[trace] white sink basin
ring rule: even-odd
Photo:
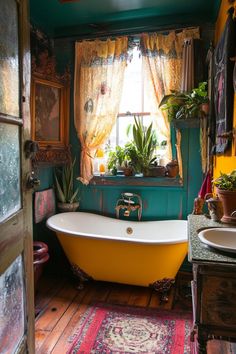
[[[201,241],[205,244],[212,247],[228,252],[232,252],[236,253],[236,228],[210,228],[212,229],[207,229],[199,232],[198,235]]]

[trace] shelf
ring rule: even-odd
[[[198,118],[187,118],[185,119],[176,119],[172,121],[172,123],[174,127],[179,129],[188,128],[198,128],[200,125],[200,119]]]
[[[131,177],[121,176],[94,176],[90,182],[90,185],[103,186],[128,186],[126,185],[133,186],[147,186],[151,187],[155,186],[164,187],[183,187],[183,183],[182,179],[178,177],[174,178],[166,177],[144,177],[136,175],[136,176]]]

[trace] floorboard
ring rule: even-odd
[[[44,309],[36,322],[36,330],[52,331],[58,321],[64,313],[66,311],[77,294],[77,290],[70,284],[68,284],[68,285],[62,288],[50,301],[45,309]]]
[[[170,291],[168,303],[161,303],[157,294],[153,289],[142,287],[103,282],[93,282],[86,284],[84,289],[78,290],[71,280],[45,277],[39,283],[35,300],[36,307],[39,313],[36,317],[36,326],[35,336],[36,354],[63,354],[67,352],[70,346],[77,329],[78,321],[87,309],[90,304],[94,303],[103,302],[115,304],[153,308],[160,308],[168,310],[173,310],[191,311],[191,301],[188,275],[183,274],[183,278],[178,276],[176,286]],[[236,354],[236,344],[216,340],[208,341],[207,354]],[[70,342],[67,341],[70,337]]]

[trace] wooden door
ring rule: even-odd
[[[27,0],[0,0],[0,353],[34,353],[34,304],[33,281],[32,238],[32,191],[26,189],[26,183],[30,168],[30,160],[25,158],[24,149],[25,141],[30,138],[30,111],[29,107],[30,97],[30,67],[29,30]]]

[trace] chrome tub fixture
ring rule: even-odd
[[[124,215],[125,217],[129,217],[131,212],[138,211],[138,218],[139,222],[141,220],[142,212],[142,201],[141,197],[138,194],[126,192],[121,194],[121,198],[118,199],[116,205],[115,209],[116,211],[116,218],[120,219],[119,218],[120,214],[120,209],[124,210]]]

